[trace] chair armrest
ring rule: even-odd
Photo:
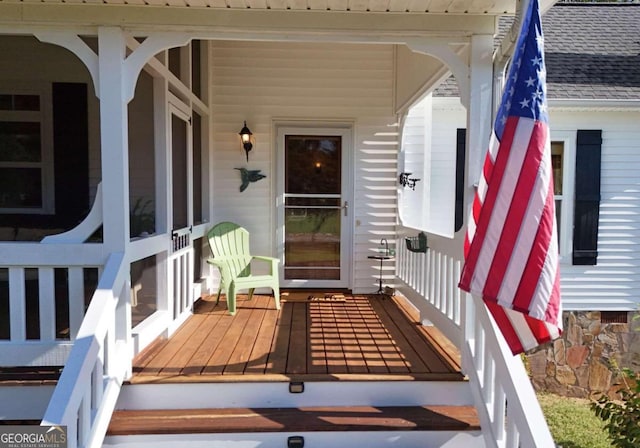
[[[269,262],[274,262],[279,263],[280,261],[279,259],[271,257],[265,256],[257,256],[255,255],[251,257],[257,260]]]
[[[219,269],[222,279],[228,279],[227,281],[231,280],[230,270],[227,261],[223,259],[211,258],[207,258],[207,263],[215,266]]]
[[[271,275],[276,275],[278,271],[278,264],[280,261],[279,259],[267,256],[252,256],[252,259],[269,263],[271,263],[270,272]]]
[[[208,264],[210,264],[219,267],[223,264],[221,260],[214,258],[207,258],[206,260]]]

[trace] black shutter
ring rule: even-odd
[[[577,130],[575,189],[573,244],[573,265],[595,265],[597,261],[597,244],[600,198],[601,160],[602,130]]]
[[[78,224],[86,215],[89,210],[89,182],[87,85],[80,83],[63,83],[55,82],[52,87],[54,132],[53,138],[54,148],[55,204],[58,225],[67,228],[71,228]]]
[[[455,209],[454,228],[455,232],[459,231],[463,226],[464,210],[464,184],[465,168],[466,146],[466,129],[457,129],[456,142],[456,174],[455,197]]]

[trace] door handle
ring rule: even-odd
[[[344,210],[344,215],[345,217],[348,216],[348,210],[349,204],[348,206],[348,201],[345,201],[343,207],[342,207]]]

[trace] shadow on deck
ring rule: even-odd
[[[363,380],[464,380],[460,367],[460,356],[454,345],[435,328],[419,326],[415,310],[401,299],[385,296],[311,294],[307,292],[283,293],[281,310],[275,310],[273,297],[258,295],[249,301],[242,295],[238,296],[238,310],[235,316],[229,316],[224,299],[216,306],[214,297],[206,297],[196,302],[194,314],[168,339],[157,340],[134,359],[132,383],[187,382],[299,381]]]

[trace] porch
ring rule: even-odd
[[[259,440],[267,446],[282,446],[290,440],[300,440],[315,446],[334,446],[337,437],[370,446],[386,446],[394,439],[406,446],[423,446],[424,440],[438,440],[438,446],[483,445],[478,415],[473,405],[466,377],[462,374],[459,350],[436,328],[421,325],[415,308],[403,298],[384,295],[368,295],[319,291],[289,291],[281,294],[281,310],[275,310],[273,296],[259,295],[248,301],[246,295],[239,296],[237,313],[231,317],[223,298],[217,305],[214,296],[205,296],[194,304],[194,313],[171,337],[156,340],[133,360],[133,375],[125,384],[107,431],[105,446],[128,447],[140,443],[169,443],[173,441],[226,445],[231,437],[241,437],[241,441]]]
[[[6,270],[10,327],[3,354],[11,364],[66,366],[44,412],[43,424],[67,425],[70,447],[100,446],[115,411],[134,410],[221,407],[251,408],[280,407],[316,409],[325,406],[381,406],[476,405],[483,433],[470,436],[447,433],[429,440],[435,447],[481,446],[480,437],[490,446],[539,446],[541,422],[525,410],[532,398],[521,393],[526,374],[505,357],[488,318],[454,287],[461,239],[431,237],[429,253],[402,254],[404,230],[398,226],[397,177],[400,171],[398,119],[409,105],[452,70],[462,82],[463,101],[469,108],[467,171],[474,170],[490,130],[483,124],[491,106],[490,97],[469,94],[492,91],[491,51],[496,20],[492,14],[456,15],[407,14],[400,22],[379,14],[353,14],[340,26],[333,11],[314,16],[283,11],[263,11],[246,24],[243,11],[215,10],[211,22],[185,27],[193,18],[166,27],[170,15],[213,11],[175,8],[141,14],[156,21],[152,27],[133,21],[127,31],[110,19],[82,29],[75,25],[59,30],[60,23],[21,22],[18,31],[29,35],[5,39],[13,75],[31,83],[32,60],[15,67],[16,53],[55,63],[41,64],[38,71],[49,74],[50,82],[80,82],[96,91],[86,99],[87,141],[78,147],[88,160],[83,181],[85,209],[94,197],[90,231],[49,239],[45,244],[4,242],[0,270]],[[193,310],[193,298],[216,287],[217,277],[205,263],[204,236],[211,223],[224,219],[248,224],[255,253],[278,255],[284,241],[283,159],[278,161],[279,129],[309,129],[316,135],[319,129],[348,129],[351,137],[345,138],[344,191],[338,213],[351,233],[340,239],[345,250],[343,286],[357,292],[370,291],[380,275],[388,285],[402,287],[421,313],[418,320],[394,301],[377,298],[305,303],[292,297],[277,314],[267,296],[241,303],[235,318],[206,299]],[[67,269],[69,340],[56,340],[54,312],[55,269]],[[38,270],[38,334],[27,338],[27,282],[34,268]],[[397,264],[379,269],[369,258],[383,237],[398,249]],[[108,440],[107,446],[184,446],[184,435],[170,438]],[[349,439],[339,435],[340,443],[379,447],[396,440],[393,430],[386,439],[375,433],[363,443],[362,433],[354,430]],[[255,133],[255,147],[250,158],[237,146],[237,127],[247,119]],[[238,189],[238,167],[263,171],[268,177],[243,191]],[[97,269],[99,284],[85,310],[83,269]],[[59,210],[51,162],[42,207]],[[460,349],[460,355],[419,324],[428,318]],[[305,381],[304,395],[287,390],[293,381]],[[423,433],[401,446],[425,446]],[[199,446],[229,446],[230,435],[216,445],[204,439]],[[102,225],[102,239],[89,245],[89,237]],[[71,50],[57,58],[49,43]],[[60,153],[53,144],[46,156],[55,159]],[[160,334],[173,336],[147,347]],[[241,446],[258,446],[253,437]],[[135,312],[147,306],[144,319]],[[462,381],[461,364],[470,381]],[[314,446],[332,446],[326,439]],[[42,129],[63,127],[55,122]],[[443,378],[455,385],[441,386]]]
[[[420,325],[416,310],[403,299],[384,295],[357,295],[320,292],[291,292],[282,294],[281,310],[275,310],[273,297],[259,295],[248,301],[245,294],[239,296],[237,315],[229,316],[224,298],[216,305],[215,296],[205,296],[194,305],[194,313],[169,339],[158,339],[134,359],[131,384],[185,382],[317,381],[350,380],[463,380],[458,349],[435,327]]]

